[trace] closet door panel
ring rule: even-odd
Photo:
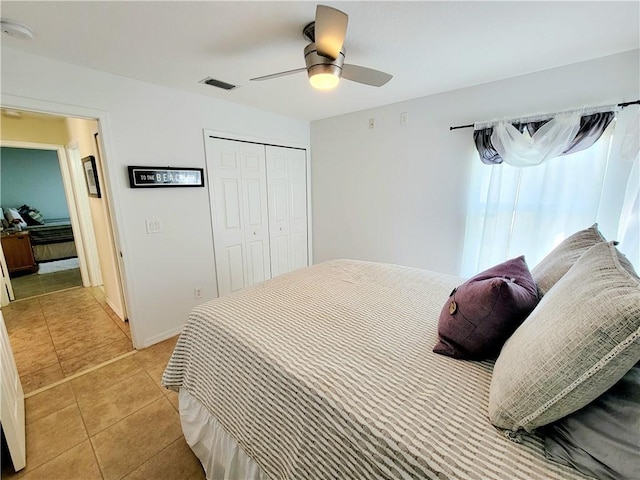
[[[223,257],[223,271],[226,277],[224,282],[226,293],[229,293],[244,288],[244,272],[243,249],[242,244],[228,246],[225,250],[225,255]]]
[[[240,189],[238,183],[238,179],[222,179],[220,182],[223,195],[219,197],[220,204],[218,210],[221,215],[221,222],[227,231],[240,231],[241,227],[241,220]]]
[[[274,277],[287,272],[291,270],[289,263],[289,238],[285,235],[281,235],[272,237],[271,246],[272,274]]]
[[[269,211],[269,224],[271,248],[271,262],[274,276],[308,265],[307,206],[306,154],[304,150],[291,148],[267,146],[266,150]]]
[[[269,245],[265,245],[265,241],[260,240],[247,243],[249,260],[247,263],[249,285],[261,282],[269,278],[268,274],[270,270],[268,263],[269,257],[265,255],[265,248],[268,252]]]
[[[267,279],[271,278],[270,250],[269,245],[269,226],[265,156],[264,145],[240,142],[236,142],[242,153],[242,177],[245,195],[244,210],[245,225],[244,234],[244,241],[247,247],[246,252],[246,272],[247,276],[245,286],[249,286]]]
[[[214,248],[216,263],[216,273],[219,295],[223,295],[270,278],[269,241],[266,184],[266,172],[263,146],[208,137],[206,144],[207,174],[209,182],[214,239]]]

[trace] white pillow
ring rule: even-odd
[[[546,294],[535,309],[505,344],[495,364],[490,390],[489,415],[492,423],[497,427],[513,430],[524,429],[528,431],[559,419],[581,408],[599,396],[624,376],[640,359],[640,280],[628,260],[610,242],[598,244],[590,248]]]
[[[5,211],[5,217],[10,224],[16,224],[15,220],[18,220],[17,224],[21,227],[26,227],[27,225],[23,218],[20,214],[17,209],[11,208],[6,208]]]

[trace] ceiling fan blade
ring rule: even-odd
[[[268,75],[254,78],[250,79],[250,81],[262,81],[280,77],[289,75],[305,71],[307,70],[306,67],[295,69],[293,70],[285,71]]]
[[[341,11],[328,6],[318,5],[316,10],[315,27],[315,41],[318,54],[333,59],[337,58],[343,46],[347,28],[348,19],[348,15]]]
[[[394,77],[387,73],[368,68],[350,64],[344,64],[342,70],[342,78],[371,86],[380,87],[384,85]]]

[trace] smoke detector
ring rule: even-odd
[[[33,38],[33,33],[31,29],[25,25],[19,23],[4,19],[0,19],[0,24],[3,34],[11,37],[29,40]]]

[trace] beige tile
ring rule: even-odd
[[[166,393],[166,397],[176,410],[179,414],[179,398],[178,393],[172,390],[168,390],[168,393]]]
[[[135,359],[138,354],[133,354],[94,371],[76,378],[70,381],[72,387],[78,399],[93,395],[96,392],[102,391],[112,385],[128,378],[140,372],[144,372],[141,366]]]
[[[156,369],[159,365],[166,366],[176,344],[178,336],[175,336],[149,347],[138,351],[137,360],[147,369]]]
[[[102,305],[106,305],[106,295],[103,289],[99,287],[90,287],[86,290]]]
[[[44,315],[38,303],[36,308],[31,308],[24,310],[19,310],[15,309],[11,310],[6,310],[10,307],[23,302],[15,302],[2,309],[3,315],[8,333],[11,333],[17,330],[25,328],[41,327],[46,325]]]
[[[92,436],[162,397],[162,393],[145,372],[141,372],[102,390],[96,391],[92,394],[86,394],[79,396],[78,403],[88,434]]]
[[[162,385],[162,376],[166,367],[166,362],[162,361],[161,363],[156,366],[149,366],[145,369],[149,375],[153,380],[156,384],[165,394],[168,393],[168,389]]]
[[[46,326],[32,329],[19,329],[10,335],[10,341],[18,369],[20,375],[26,375],[58,363],[58,359],[48,330]]]
[[[39,312],[41,311],[41,307],[38,299],[26,299],[28,300],[15,301],[6,306],[2,308],[3,314],[8,329],[10,326],[11,320],[20,316],[29,314],[35,311]]]
[[[83,305],[89,304],[93,299],[90,293],[86,292],[84,288],[75,288],[72,289],[49,294],[39,298],[45,316],[53,316],[60,313],[64,313],[73,312],[74,308]]]
[[[94,349],[127,338],[121,330],[107,317],[101,309],[101,313],[92,318],[83,318],[63,324],[49,324],[49,331],[58,356],[61,361],[67,360],[89,352]]]
[[[86,322],[90,322],[108,317],[100,306],[94,301],[86,302],[82,301],[71,305],[57,305],[55,311],[47,311],[43,309],[47,323],[51,326],[61,327],[73,324],[77,326],[84,326]]]
[[[181,437],[170,445],[125,477],[125,480],[145,480],[149,479],[160,480],[201,480],[205,479],[205,475],[202,465],[183,438]]]
[[[36,371],[31,373],[25,374],[20,377],[24,393],[26,394],[52,384],[64,378],[64,375],[60,366],[57,362],[55,364]]]
[[[38,320],[37,318],[33,318],[31,322],[24,322],[20,327],[16,328],[8,329],[8,333],[11,341],[16,344],[20,343],[24,344],[45,343],[51,343],[51,339],[46,322]]]
[[[27,471],[32,470],[77,445],[88,438],[79,410],[75,403],[26,426]]]
[[[63,371],[66,376],[73,375],[73,374],[117,357],[133,350],[131,339],[124,338],[115,342],[96,348],[94,348],[85,353],[78,356],[67,359],[61,359],[60,364]]]
[[[128,321],[124,321],[114,312],[109,308],[109,311],[106,310],[112,320],[121,330],[127,337],[131,339],[131,335],[130,326]]]
[[[25,480],[101,480],[102,476],[99,468],[89,440],[85,441],[29,472],[21,478]]]
[[[98,461],[104,476],[105,480],[119,479],[144,463],[182,436],[179,417],[175,410],[163,396],[160,399],[101,432],[91,438]]]
[[[49,389],[25,399],[26,424],[30,424],[75,403],[76,402],[72,387],[67,383],[65,383]]]

